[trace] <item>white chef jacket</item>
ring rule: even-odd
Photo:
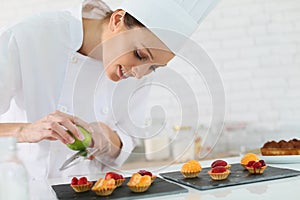
[[[58,109],[64,112],[73,114],[89,122],[100,121],[105,123],[118,133],[123,145],[121,152],[117,158],[110,160],[106,158],[106,165],[119,166],[127,159],[136,144],[131,134],[135,134],[133,125],[132,130],[122,129],[122,123],[126,127],[131,127],[133,119],[141,125],[145,112],[148,87],[143,87],[144,84],[148,85],[150,77],[141,80],[129,79],[118,82],[111,81],[104,75],[102,63],[89,57],[76,53],[82,44],[83,32],[80,6],[70,11],[61,11],[38,14],[2,31],[0,35],[0,115],[17,109],[21,114],[18,116],[20,121],[33,122]],[[85,161],[60,173],[58,169],[66,159],[75,153],[60,142],[41,141],[33,144],[19,144],[19,156],[23,161],[29,173],[31,178],[38,179],[93,173],[99,173],[104,165],[96,161]],[[120,105],[125,108],[120,110],[130,111],[130,116],[117,110]],[[132,94],[136,98],[131,98]]]

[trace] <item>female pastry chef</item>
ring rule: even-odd
[[[188,1],[166,0],[162,1],[150,0],[125,0],[119,8],[112,12],[108,6],[100,0],[86,0],[80,7],[72,10],[45,13],[33,16],[2,31],[0,37],[0,114],[19,111],[14,123],[0,123],[0,136],[10,135],[17,137],[19,144],[19,153],[32,178],[41,179],[65,175],[99,172],[99,161],[106,161],[105,165],[119,166],[125,161],[134,147],[134,138],[117,127],[118,122],[130,124],[129,119],[124,118],[125,115],[114,116],[111,105],[112,101],[122,104],[126,107],[126,101],[117,97],[113,91],[121,83],[127,88],[128,83],[130,89],[140,87],[147,79],[140,79],[159,68],[166,65],[175,55],[172,44],[169,45],[170,36],[161,30],[166,29],[188,36],[194,31],[198,24],[216,2],[216,0],[198,0]],[[58,171],[61,165],[67,157],[74,153],[63,144],[73,143],[74,139],[65,131],[69,130],[82,141],[83,135],[75,126],[80,125],[92,133],[93,141],[91,148],[99,149],[102,153],[92,161],[85,161],[63,172]],[[130,110],[134,113],[142,113],[146,93],[142,93]],[[94,85],[99,84],[99,77],[101,77],[101,88]],[[174,46],[178,45],[179,41],[173,42]]]

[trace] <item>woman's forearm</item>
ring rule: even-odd
[[[26,142],[20,133],[21,133],[23,128],[29,124],[27,123],[0,123],[0,136],[13,136],[17,138],[18,142]]]
[[[112,144],[112,148],[111,151],[110,156],[115,157],[117,157],[119,154],[122,147],[122,143],[117,133],[113,131],[112,132],[110,135],[110,139]]]
[[[109,150],[105,154],[111,157],[117,157],[119,154],[122,147],[122,143],[117,133],[110,128],[110,127],[105,124],[101,122],[95,122],[90,124],[94,131],[92,135],[93,135],[93,139],[94,143],[91,147],[98,148],[100,151],[101,152]]]

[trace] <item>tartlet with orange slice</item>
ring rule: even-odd
[[[113,191],[114,191],[117,186],[116,187],[115,180],[113,179],[108,179],[100,178],[95,184],[92,188],[92,191],[96,193],[97,195],[102,196],[107,196],[111,195]]]
[[[187,178],[194,178],[198,176],[202,169],[202,167],[198,161],[194,160],[191,160],[183,164],[182,169],[181,167],[181,172],[184,177]]]
[[[153,175],[152,172],[145,170],[140,170],[136,173],[138,173],[143,176],[145,175],[149,175],[151,178],[152,183],[153,183],[157,176]]]
[[[138,193],[147,191],[150,186],[152,182],[151,177],[148,175],[142,175],[138,173],[134,173],[131,177],[127,185],[130,189],[133,192]]]

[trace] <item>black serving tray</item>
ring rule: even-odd
[[[273,167],[268,166],[262,175],[255,175],[251,174],[246,170],[239,164],[232,164],[230,171],[231,172],[227,179],[223,180],[216,181],[211,179],[207,172],[212,168],[203,168],[198,177],[194,178],[184,178],[180,171],[171,172],[165,173],[160,174],[163,178],[174,181],[181,184],[200,190],[206,190],[224,187],[239,185],[271,180],[285,178],[300,175],[300,171],[293,170]]]
[[[82,193],[77,193],[71,188],[70,184],[55,185],[51,185],[56,194],[58,199],[65,200],[88,200],[109,199],[137,199],[155,197],[159,196],[176,194],[180,193],[184,193],[188,192],[188,190],[178,185],[160,178],[156,178],[147,191],[142,193],[135,193],[130,190],[126,185],[130,178],[126,178],[126,180],[121,187],[116,188],[110,196],[105,197],[97,196],[94,192],[90,191]]]

